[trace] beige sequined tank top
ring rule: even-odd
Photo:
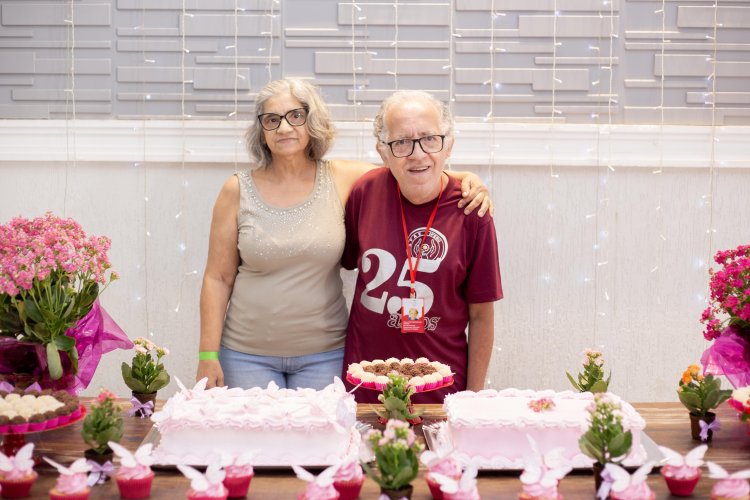
[[[238,220],[238,248],[241,260],[227,312],[221,343],[230,349],[249,354],[276,356],[299,356],[328,351],[343,347],[348,315],[340,274],[340,261],[345,241],[344,212],[333,181],[330,164],[318,161],[313,192],[303,203],[287,208],[276,208],[265,203],[261,198],[248,171],[237,173],[241,193]]]

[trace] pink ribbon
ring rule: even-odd
[[[721,429],[721,425],[718,416],[714,421],[709,424],[702,420],[699,420],[699,424],[701,429],[701,431],[699,435],[702,441],[707,441],[708,437],[708,432],[710,431],[715,432]]]
[[[107,461],[103,464],[100,464],[92,460],[88,460],[87,464],[92,467],[87,479],[87,485],[90,487],[99,484],[104,484],[108,476],[114,473],[114,467],[111,461]]]
[[[130,400],[132,407],[127,413],[130,416],[134,416],[140,410],[140,417],[143,418],[149,416],[153,414],[154,406],[153,401],[148,401],[145,403],[141,403],[135,396]]]

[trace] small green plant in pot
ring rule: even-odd
[[[378,398],[383,405],[385,411],[375,410],[379,417],[380,423],[385,423],[390,419],[404,420],[413,424],[421,423],[420,411],[414,411],[411,401],[411,397],[415,392],[414,388],[408,385],[408,381],[405,377],[395,374],[388,374],[389,381]]]
[[[112,451],[108,444],[109,441],[119,442],[123,435],[123,419],[121,415],[122,408],[116,401],[116,395],[103,388],[97,399],[93,401],[84,420],[81,433],[84,440],[90,449],[86,451],[87,458],[96,460],[98,456],[111,456]]]
[[[412,487],[411,482],[418,476],[419,462],[418,458],[423,449],[422,445],[416,440],[416,436],[408,423],[404,421],[395,419],[389,419],[384,431],[374,430],[368,432],[366,439],[375,457],[377,472],[365,462],[362,465],[367,475],[381,487],[381,493],[391,499],[411,498]]]
[[[590,392],[594,393],[601,392],[607,392],[611,377],[611,371],[605,380],[604,375],[604,360],[602,352],[586,348],[583,352],[584,357],[582,361],[583,371],[579,373],[576,381],[570,373],[566,372],[567,378],[576,390],[580,392]]]
[[[694,440],[710,441],[715,427],[713,423],[716,419],[716,415],[712,410],[727,400],[731,396],[732,390],[721,390],[721,380],[710,374],[704,376],[700,372],[700,366],[691,363],[683,373],[678,385],[677,392],[680,402],[689,410],[691,421],[691,433]]]
[[[632,434],[630,430],[625,430],[622,421],[623,417],[620,404],[615,402],[605,393],[596,393],[592,402],[587,409],[590,415],[590,425],[588,429],[579,440],[579,447],[584,454],[595,460],[594,468],[596,487],[597,492],[601,484],[601,471],[607,463],[620,463],[629,452],[632,446]]]

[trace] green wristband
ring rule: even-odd
[[[202,351],[200,352],[199,353],[199,359],[200,361],[209,360],[218,360],[219,358],[219,353],[215,351]]]

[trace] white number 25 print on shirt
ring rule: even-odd
[[[387,291],[383,291],[379,296],[371,293],[393,277],[397,268],[397,261],[393,254],[384,249],[372,248],[363,253],[360,272],[369,273],[374,265],[378,266],[376,271],[360,295],[360,303],[367,309],[379,314],[383,314],[387,306],[388,314],[398,314],[401,309],[401,299],[409,296],[410,283],[409,274],[409,263],[404,255],[403,264],[396,283],[396,287],[403,287],[403,293],[389,297]],[[448,245],[447,238],[440,232],[432,227],[424,243],[425,248],[421,257],[417,271],[417,279],[414,285],[417,297],[424,299],[425,309],[425,315],[430,311],[434,298],[433,292],[426,284],[419,282],[419,273],[435,273],[448,252]],[[409,236],[409,246],[413,259],[417,256],[421,245],[425,227],[421,227],[412,231]]]

